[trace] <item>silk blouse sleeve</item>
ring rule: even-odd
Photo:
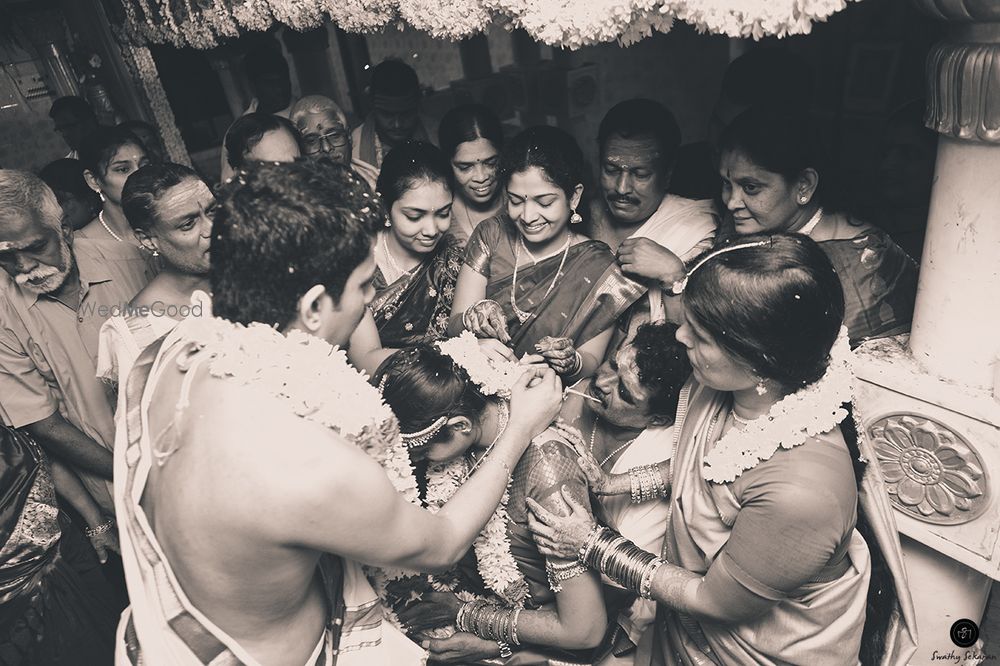
[[[849,454],[843,444],[815,438],[794,449],[777,452],[773,458],[741,476],[731,487],[740,505],[730,538],[706,575],[705,580],[720,595],[724,595],[735,586],[762,598],[777,601],[785,598],[805,583],[815,580],[827,565],[838,562],[845,554],[846,544],[856,522],[857,489]]]
[[[465,264],[480,274],[488,278],[490,277],[490,266],[494,250],[499,242],[501,233],[500,222],[496,217],[482,222],[475,228],[466,245]]]
[[[565,487],[568,494],[577,502],[589,509],[590,503],[586,478],[567,446],[557,441],[547,441],[536,449],[534,459],[527,476],[526,496],[531,498],[549,510],[560,510],[562,506],[560,489]]]

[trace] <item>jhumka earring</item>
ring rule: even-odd
[[[755,388],[758,395],[763,395],[767,393],[768,389],[763,378],[761,378],[757,384]]]
[[[569,220],[571,224],[580,224],[583,220],[582,216],[573,208],[571,216]]]
[[[99,197],[102,203],[106,201],[106,198],[102,191],[98,191]]]
[[[391,228],[391,223],[389,219],[386,219],[384,223],[384,227],[387,228]]]

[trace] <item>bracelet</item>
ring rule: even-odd
[[[97,526],[92,528],[89,527],[84,530],[86,537],[91,538],[95,537],[108,532],[115,526],[115,520],[112,518]]]
[[[664,562],[657,557],[643,550],[630,541],[607,528],[601,528],[596,536],[588,542],[588,548],[584,555],[585,563],[599,570],[624,588],[638,592],[647,598],[651,592],[652,584],[655,572]]]
[[[630,482],[631,502],[635,504],[643,503],[655,499],[660,499],[667,496],[669,489],[663,480],[658,465],[636,466],[628,470]]]
[[[587,568],[575,560],[567,564],[555,565],[546,562],[546,570],[550,588],[553,593],[558,593],[562,591],[562,582],[564,582],[588,572]]]
[[[598,524],[595,524],[584,543],[578,551],[577,560],[582,566],[587,566],[586,557],[593,545],[602,527]]]
[[[517,633],[517,624],[522,608],[520,607],[515,607],[511,621],[511,633],[510,631],[511,642],[516,646],[521,646]]]
[[[481,299],[469,307],[463,312],[462,319],[463,327],[469,331],[470,328],[467,322],[467,318],[468,314],[472,311],[479,305],[483,303],[493,303],[502,309],[502,307],[497,302],[492,299]]]
[[[570,373],[566,376],[571,377],[581,372],[583,368],[584,363],[580,351],[576,350],[574,356],[575,361]]]
[[[505,659],[510,658],[513,654],[509,644],[503,641],[498,640],[496,642],[500,650],[500,658]]]

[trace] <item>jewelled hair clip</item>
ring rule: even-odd
[[[447,423],[449,417],[441,416],[427,427],[413,433],[401,433],[402,440],[406,447],[410,449],[421,447],[425,445],[438,434]]]

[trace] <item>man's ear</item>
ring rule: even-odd
[[[148,234],[147,230],[139,229],[134,229],[134,234],[142,247],[150,252],[158,252],[158,246],[154,238]]]
[[[318,284],[310,288],[299,300],[297,312],[300,326],[305,330],[315,335],[320,328],[322,321],[320,314],[322,304],[322,300],[326,293],[325,286]]]

